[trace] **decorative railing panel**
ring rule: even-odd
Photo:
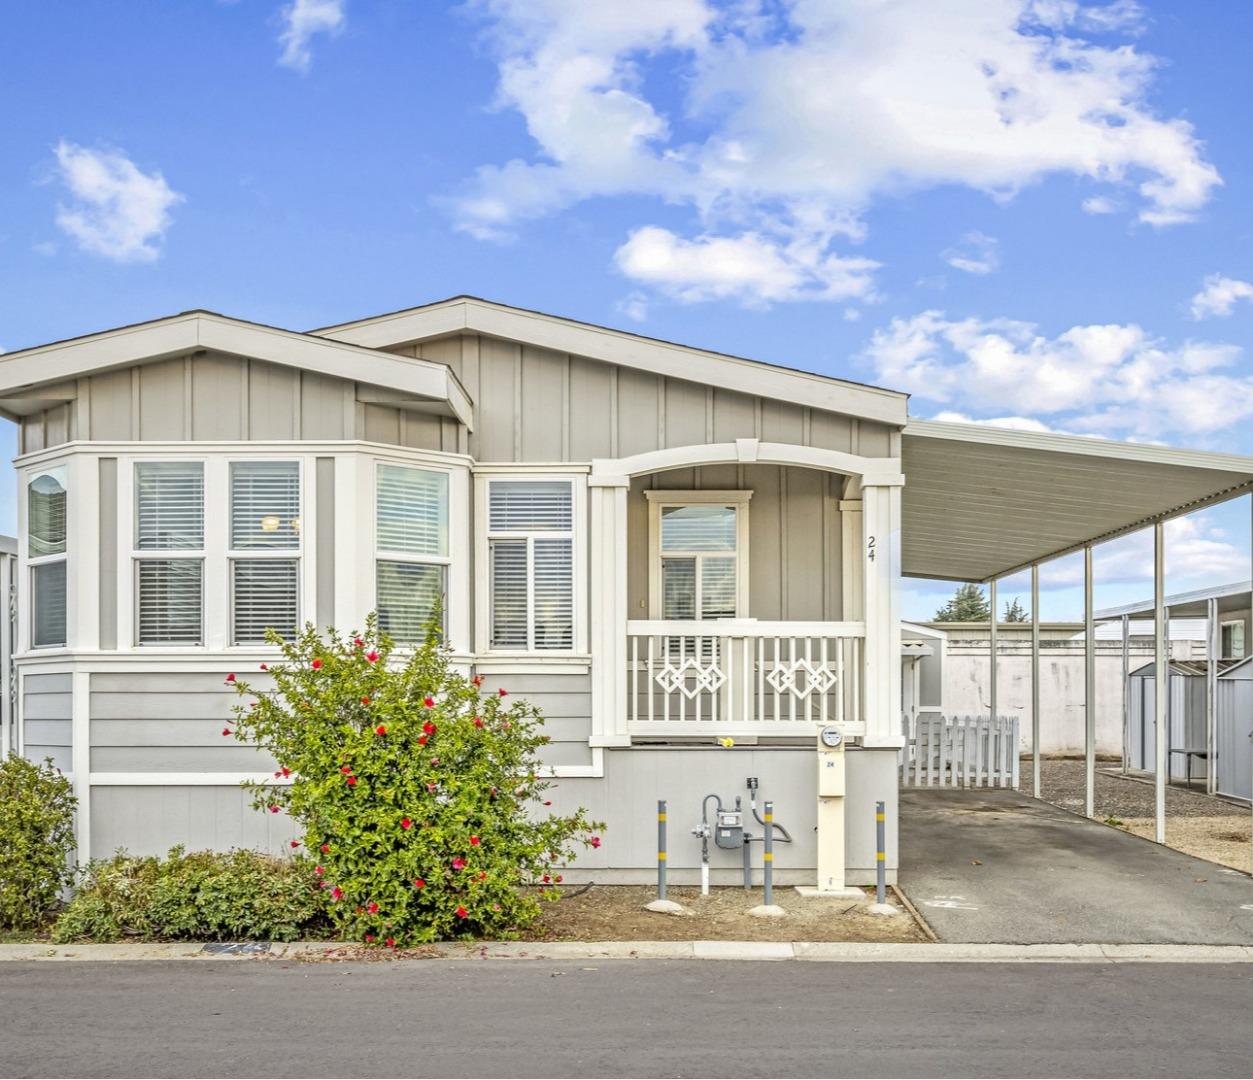
[[[747,736],[812,734],[819,723],[859,724],[862,720],[860,693],[864,624],[851,622],[782,622],[735,619],[704,621],[628,621],[627,721],[630,735],[738,735]]]

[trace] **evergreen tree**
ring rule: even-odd
[[[1029,616],[1026,610],[1022,605],[1018,597],[1014,597],[1012,602],[1006,601],[1005,608],[1001,621],[1007,623],[1024,623],[1029,621]]]
[[[938,622],[987,622],[990,618],[990,607],[982,588],[975,584],[963,584],[957,588],[953,596],[936,612],[934,620]]]

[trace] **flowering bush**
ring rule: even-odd
[[[266,747],[279,766],[274,779],[288,783],[255,786],[255,805],[267,812],[291,814],[304,836],[291,845],[328,898],[331,921],[347,937],[394,946],[453,937],[504,936],[534,920],[540,908],[530,884],[550,886],[561,880],[554,867],[574,857],[577,845],[600,846],[597,827],[582,810],[564,817],[540,812],[547,783],[539,774],[537,751],[547,741],[537,709],[451,670],[447,652],[431,627],[423,645],[402,661],[371,616],[364,634],[347,639],[308,628],[298,640],[283,645],[283,661],[268,666],[274,689],[261,692],[232,675],[228,677],[244,700],[226,734]]]
[[[60,890],[72,880],[69,858],[75,844],[73,827],[76,802],[70,781],[49,760],[40,765],[10,754],[0,764],[0,927],[18,929],[40,925],[58,901]]]
[[[326,926],[323,898],[302,866],[251,851],[237,850],[221,854],[206,851],[186,854],[176,846],[164,860],[152,857],[133,857],[120,852],[109,860],[92,863],[84,872],[80,888],[52,931],[57,942],[118,940],[124,936],[152,940],[290,940],[315,934]]]

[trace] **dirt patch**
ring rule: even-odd
[[[1155,792],[1153,783],[1120,775],[1117,762],[1098,761],[1094,789],[1095,815],[1098,819],[1116,818],[1126,820],[1154,816]],[[1083,814],[1085,803],[1085,767],[1082,759],[1043,759],[1041,763],[1041,796],[1046,802]],[[1207,818],[1248,812],[1237,805],[1208,795],[1203,792],[1170,785],[1166,792],[1168,818]],[[1030,758],[1020,762],[1019,790],[1027,794],[1032,790]]]
[[[1253,830],[1248,816],[1222,816],[1182,818],[1174,820],[1167,818],[1166,839],[1168,846],[1188,854],[1246,872],[1253,870]],[[1153,818],[1130,818],[1122,821],[1120,827],[1136,835],[1152,839],[1155,835],[1155,824]]]
[[[670,888],[668,897],[689,908],[689,915],[675,916],[644,911],[644,905],[656,898],[655,888],[636,886],[594,886],[586,892],[545,906],[541,922],[523,936],[526,940],[559,941],[652,940],[663,941],[712,940],[765,941],[880,942],[927,941],[923,931],[908,912],[895,916],[872,915],[866,910],[874,895],[868,894],[864,900],[803,897],[790,888],[775,889],[775,903],[788,911],[785,918],[765,919],[748,915],[749,909],[762,903],[761,889],[715,888],[704,898],[698,888]]]

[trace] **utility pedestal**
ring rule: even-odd
[[[865,897],[863,890],[845,887],[845,741],[843,733],[837,725],[823,726],[817,736],[817,887],[799,886],[796,890],[803,895]]]

